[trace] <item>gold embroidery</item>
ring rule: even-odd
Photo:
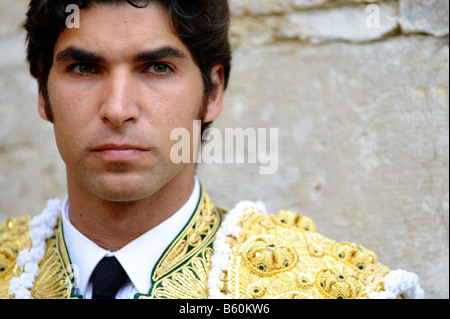
[[[357,244],[344,242],[335,244],[332,248],[332,256],[349,265],[360,271],[361,271],[376,264],[377,262],[377,256],[372,252]]]
[[[138,299],[159,298],[187,298],[200,299],[208,297],[208,291],[207,284],[209,271],[211,267],[212,244],[216,233],[221,223],[225,211],[214,206],[206,192],[202,191],[198,207],[191,220],[186,227],[174,241],[155,268],[153,276],[154,284],[150,296],[141,295]]]
[[[22,217],[14,220],[7,220],[0,225],[0,299],[9,298],[9,281],[15,276],[19,275],[24,271],[17,264],[16,260],[20,251],[26,248],[31,248],[31,241],[28,234],[29,232],[29,228],[28,224],[31,218],[29,217]]]
[[[73,272],[64,242],[62,231],[61,220],[59,220],[55,229],[55,235],[47,240],[47,248],[45,256],[40,265],[40,272],[31,291],[31,299],[79,299],[76,297],[72,297],[74,276]]]
[[[279,294],[274,296],[273,299],[312,299],[310,296],[304,293],[296,291],[290,291],[285,293]]]
[[[48,299],[71,298],[73,274],[71,268],[67,266],[70,265],[61,230],[61,221],[59,220],[55,230],[55,235],[47,240],[47,248],[44,257],[39,266],[40,270],[39,274],[36,278],[33,286],[31,290],[31,299]],[[2,241],[0,246],[2,252],[10,250],[14,252],[13,259],[5,271],[0,274],[0,298],[11,298],[9,291],[9,283],[11,278],[20,276],[24,268],[17,266],[17,256],[20,250],[31,247],[31,242],[29,238],[29,229],[28,225],[30,218],[21,218],[14,221],[6,221],[1,228]]]
[[[295,251],[288,242],[278,237],[266,235],[261,235],[250,239],[243,247],[243,260],[253,272],[261,276],[271,276],[281,272],[287,271],[293,268],[297,262],[298,257]]]
[[[247,209],[240,222],[241,232],[237,237],[229,236],[228,242],[232,248],[228,269],[224,272],[220,283],[221,291],[232,298],[240,299],[255,298],[298,298],[303,299],[312,298],[316,299],[323,298],[331,299],[348,298],[368,298],[369,294],[383,289],[382,278],[390,271],[387,267],[378,263],[376,254],[358,245],[351,243],[339,243],[315,232],[315,226],[312,220],[303,216],[294,216],[291,211],[282,211],[276,215],[269,218],[267,214],[258,211],[254,209]]]
[[[202,190],[200,200],[196,211],[188,224],[185,228],[169,247],[167,251],[156,266],[152,278],[153,282],[156,282],[179,267],[189,259],[197,255],[211,243],[221,222],[221,212],[210,200],[208,195]]]
[[[247,295],[250,299],[259,298],[263,297],[266,291],[266,288],[258,284],[250,284],[247,289]]]
[[[14,220],[6,220],[0,227],[0,277],[3,273],[7,272],[17,258],[18,254],[22,249],[27,248],[31,245],[31,242],[28,235],[29,229],[28,225],[30,218],[28,217],[24,217]]]
[[[139,297],[139,299],[148,299],[152,298],[163,299],[206,299],[208,296],[208,289],[207,285],[208,275],[210,268],[210,260],[212,253],[212,249],[207,247],[198,257],[192,258],[190,262],[179,270],[171,274],[156,284],[150,297],[144,296]]]
[[[314,282],[314,281],[309,274],[305,273],[300,273],[295,280],[296,280],[297,285],[302,289],[303,289],[307,290],[313,286]]]
[[[300,231],[305,231],[316,232],[316,227],[314,221],[308,217],[297,214],[289,210],[281,210],[272,218],[276,223],[282,226],[288,227]]]
[[[319,271],[315,284],[320,293],[324,295],[328,299],[355,299],[360,298],[363,288],[363,283],[356,277],[354,272],[348,270],[343,267],[341,268],[337,267],[334,269],[326,269]]]

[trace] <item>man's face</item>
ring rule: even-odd
[[[68,179],[105,200],[116,201],[131,201],[149,197],[192,164],[174,164],[170,158],[170,150],[176,141],[170,141],[170,132],[176,128],[187,128],[192,134],[193,120],[198,119],[203,102],[203,85],[201,73],[189,50],[171,29],[168,15],[162,7],[152,4],[148,8],[138,9],[129,5],[111,6],[94,6],[81,11],[80,28],[66,29],[60,36],[55,44],[53,65],[49,73],[48,86],[48,98],[52,109],[55,134],[59,151],[67,167]],[[219,107],[207,106],[210,112],[205,116],[211,120],[220,113]],[[43,96],[41,92],[39,110],[42,117],[46,118]]]

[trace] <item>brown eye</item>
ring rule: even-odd
[[[155,65],[151,65],[147,70],[147,72],[152,73],[158,75],[166,75],[172,72],[172,69],[166,64],[153,64]]]
[[[89,75],[95,73],[96,71],[95,67],[92,65],[84,63],[79,63],[81,64],[74,65],[71,69],[71,71],[78,75]]]

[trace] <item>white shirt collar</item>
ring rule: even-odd
[[[119,261],[137,290],[140,294],[147,294],[150,290],[152,284],[151,277],[153,269],[163,253],[185,226],[188,222],[197,206],[200,196],[200,185],[196,177],[193,191],[190,197],[183,207],[169,218],[162,223],[128,244],[118,251],[112,253],[98,246],[80,232],[71,224],[69,216],[68,197],[64,200],[62,211],[62,220],[64,237],[66,245],[75,274],[77,287],[77,294],[85,295],[91,274],[99,261],[105,256],[115,256]]]

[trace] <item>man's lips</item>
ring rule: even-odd
[[[134,150],[145,151],[149,151],[149,149],[140,146],[132,145],[126,145],[116,144],[107,144],[103,145],[97,146],[91,149],[94,151],[98,151],[113,150],[119,151]]]
[[[135,145],[115,144],[106,144],[100,145],[95,147],[91,149],[92,152],[103,159],[115,161],[120,160],[129,160],[141,156],[150,152],[150,149]]]

